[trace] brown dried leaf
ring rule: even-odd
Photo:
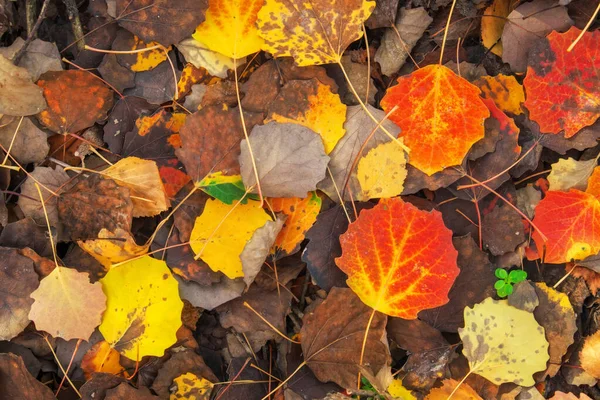
[[[32,376],[27,370],[21,357],[15,355],[10,353],[0,354],[0,392],[5,399],[18,400],[28,400],[32,399],[39,400],[55,400],[53,393],[50,389]]]
[[[5,149],[9,149],[12,141],[12,147],[9,153],[21,164],[36,163],[40,163],[47,157],[49,150],[46,133],[41,130],[32,122],[30,118],[24,118],[19,127],[20,118],[6,116],[0,119],[0,143]]]
[[[57,226],[59,222],[57,203],[57,198],[45,188],[51,189],[54,193],[61,192],[66,188],[64,185],[69,181],[69,177],[60,166],[56,166],[55,170],[49,167],[36,167],[21,187],[21,192],[22,196],[19,197],[18,204],[25,215],[32,218],[38,225],[45,225],[46,222],[40,198],[35,186],[36,181],[40,184],[40,188],[47,212],[49,221],[51,226]]]
[[[151,387],[161,398],[165,398],[169,396],[169,390],[175,378],[185,373],[189,372],[201,377],[205,378],[212,382],[217,382],[218,380],[210,368],[205,364],[204,359],[193,351],[189,350],[174,353],[164,364],[158,372],[158,374]]]
[[[0,114],[15,116],[34,115],[45,109],[47,105],[41,90],[33,83],[27,70],[23,68],[15,66],[8,60],[4,56],[0,56],[0,86],[2,89],[0,92]]]

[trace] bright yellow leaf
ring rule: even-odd
[[[473,83],[481,89],[484,98],[490,99],[503,111],[518,115],[523,113],[522,105],[525,101],[525,96],[523,86],[519,84],[515,77],[511,75],[499,75],[495,76],[483,76]]]
[[[108,269],[113,265],[147,253],[149,246],[147,245],[139,246],[133,239],[130,233],[118,227],[113,233],[104,228],[98,233],[98,239],[82,241],[78,241],[78,245],[85,251],[93,257]]]
[[[109,344],[127,358],[134,360],[139,360],[145,356],[154,356],[161,357],[166,349],[176,342],[176,332],[182,324],[181,315],[183,304],[179,296],[178,284],[164,261],[146,256],[140,259],[133,260],[122,265],[111,269],[100,281],[107,298],[107,306],[99,330]]]
[[[400,400],[416,400],[416,397],[407,389],[403,385],[401,379],[394,379],[390,384],[387,389],[388,393],[395,399]]]
[[[206,13],[205,21],[199,25],[192,36],[199,41],[206,44],[209,49],[229,57],[237,59],[259,51],[263,45],[263,40],[259,35],[256,26],[257,14],[263,4],[263,0],[209,0],[209,7]]]
[[[204,210],[196,220],[190,238],[190,245],[196,255],[200,255],[201,259],[206,262],[213,271],[219,271],[225,274],[228,278],[233,279],[244,276],[240,256],[246,244],[251,238],[254,232],[271,219],[256,201],[250,201],[246,204],[234,203],[230,205],[225,204],[218,200],[209,199],[206,203]]]
[[[358,164],[357,177],[362,190],[361,196],[355,200],[363,201],[367,201],[374,198],[390,198],[400,195],[404,188],[404,182],[407,176],[406,159],[403,149],[394,142],[387,142],[379,145],[368,152],[366,156],[361,159]]]
[[[171,48],[169,47],[166,52],[161,48],[139,52],[134,54],[136,62],[130,66],[131,71],[136,72],[150,71],[163,62],[167,60],[167,55]],[[136,36],[134,36],[134,42],[130,50],[137,50],[152,47],[160,44],[157,42],[149,42],[147,43],[143,41]]]
[[[130,196],[133,203],[133,217],[145,217],[154,216],[166,210],[170,207],[170,202],[166,194],[164,186],[160,176],[156,162],[135,157],[127,157],[119,161],[102,172],[102,174],[116,181],[119,185],[124,186],[130,189]]]
[[[288,82],[280,91],[279,95],[269,106],[269,115],[265,122],[274,121],[282,123],[295,123],[305,126],[321,136],[326,154],[331,153],[338,141],[345,135],[344,123],[346,119],[346,105],[341,102],[339,95],[332,92],[329,86],[323,84],[314,78],[310,80],[299,80]]]
[[[276,57],[292,56],[298,66],[304,66],[334,63],[339,62],[342,54],[351,43],[361,38],[363,34],[361,27],[362,23],[369,17],[375,6],[375,1],[359,0],[289,0],[284,2],[280,0],[266,0],[264,5],[258,14],[257,24],[265,43],[263,49],[269,52]]]
[[[205,378],[197,376],[193,373],[189,372],[176,377],[172,382],[176,386],[176,390],[170,394],[170,400],[176,400],[180,399],[191,400],[209,400],[214,384]]]
[[[511,382],[521,386],[531,386],[535,384],[532,374],[545,370],[549,357],[548,350],[549,344],[545,337],[545,330],[538,323],[531,312],[525,311],[509,305],[507,300],[496,301],[489,297],[482,302],[464,310],[465,328],[459,328],[458,332],[463,342],[463,353],[468,360],[471,372],[480,375],[498,386],[502,383]]]
[[[40,281],[40,285],[30,296],[35,300],[30,310],[29,317],[35,324],[37,330],[47,332],[54,337],[59,337],[66,340],[77,339],[88,340],[95,329],[100,323],[102,314],[107,306],[107,299],[99,283],[90,283],[88,273],[80,272],[74,269],[58,266],[51,273]]]
[[[503,52],[503,46],[501,41],[501,37],[509,14],[512,10],[516,1],[514,0],[496,0],[485,10],[481,20],[481,32],[482,42],[485,47],[491,50],[492,53],[501,57]]]

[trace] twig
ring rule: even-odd
[[[45,0],[41,8],[40,13],[35,23],[31,29],[28,33],[28,36],[20,50],[16,54],[13,60],[14,65],[18,65],[25,53],[28,47],[35,37],[41,23],[45,16],[50,0]],[[28,16],[30,3],[28,0],[27,5]],[[35,1],[30,2],[35,5]]]
[[[85,42],[84,37],[83,30],[79,16],[79,12],[77,6],[76,0],[63,0],[64,5],[65,4],[68,17],[71,23],[75,40],[80,51],[83,51],[85,47]]]

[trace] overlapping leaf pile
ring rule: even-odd
[[[592,1],[494,0],[474,2],[372,0],[104,0],[84,2],[78,12],[44,0],[41,26],[32,26],[30,3],[0,1],[0,147],[3,151],[0,212],[0,399],[242,399],[289,398],[481,399],[600,398],[600,329],[597,303],[600,281],[600,41]],[[79,45],[63,32],[81,33]]]

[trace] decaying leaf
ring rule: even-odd
[[[496,76],[484,76],[473,82],[477,86],[481,89],[483,97],[493,100],[500,110],[516,115],[519,115],[523,113],[522,105],[525,101],[525,95],[522,84],[521,86],[513,75],[503,75],[501,74]]]
[[[123,372],[124,368],[120,363],[120,356],[117,351],[110,347],[109,343],[103,340],[93,345],[86,353],[83,357],[81,363],[81,367],[87,379],[90,379],[93,373],[102,372],[117,375]]]
[[[484,137],[484,120],[490,116],[490,112],[479,96],[479,89],[444,66],[438,65],[429,65],[398,79],[398,84],[387,90],[385,97],[381,100],[381,105],[385,111],[391,111],[394,106],[399,106],[398,110],[392,113],[389,118],[402,129],[401,136],[406,144],[411,150],[409,163],[430,176],[448,167],[459,165],[473,144]]]
[[[573,27],[565,33],[551,32],[545,40],[541,40],[531,51],[528,63],[527,74],[524,80],[524,85],[527,95],[525,106],[529,111],[530,118],[538,123],[542,132],[555,134],[564,131],[566,138],[572,137],[581,129],[594,123],[600,115],[598,108],[600,101],[600,91],[597,84],[600,78],[600,57],[595,56],[600,52],[600,31],[586,32],[573,51],[568,52],[567,48],[577,37],[581,31]]]
[[[265,125],[256,126],[249,136],[250,145],[256,162],[257,171],[263,195],[270,197],[304,197],[308,192],[316,190],[317,183],[325,178],[325,172],[329,158],[325,153],[321,138],[308,128],[295,124],[271,122]],[[241,145],[240,167],[243,180],[246,187],[253,187],[252,193],[257,193],[257,184],[249,150],[249,145],[244,138]]]
[[[205,378],[199,377],[197,375],[188,372],[179,376],[173,380],[174,385],[176,385],[176,390],[170,394],[170,400],[184,399],[195,400],[209,400],[214,384]]]
[[[208,199],[202,213],[196,220],[190,238],[190,244],[195,254],[209,265],[213,271],[222,271],[228,278],[233,279],[244,276],[240,255],[249,240],[257,229],[265,225],[270,219],[267,213],[260,207],[258,202],[250,201],[246,204],[237,203],[230,205],[224,204],[218,200]]]
[[[522,386],[532,386],[535,382],[532,376],[534,373],[545,369],[548,356],[548,343],[544,335],[544,328],[539,325],[531,313],[510,306],[506,300],[495,300],[489,298],[471,308],[466,307],[464,311],[465,327],[457,330],[463,342],[463,353],[468,360],[471,372],[482,376],[497,385],[507,382],[512,382]]]
[[[57,196],[49,192],[49,189],[55,193],[65,189],[65,184],[69,181],[69,177],[59,165],[55,169],[48,167],[36,167],[35,169],[24,183],[20,192],[26,196],[20,196],[18,202],[19,206],[25,215],[30,217],[37,223],[42,225],[46,222],[43,209],[39,199],[39,195],[35,187],[36,182],[40,185],[40,189],[44,200],[49,221],[52,226],[57,226],[59,220],[57,206]]]
[[[569,189],[577,189],[581,191],[585,191],[588,184],[588,180],[592,174],[597,164],[597,159],[592,159],[583,161],[579,160],[579,161],[569,157],[566,159],[560,159],[551,166],[552,170],[547,178],[550,184],[549,189],[553,191],[569,191]]]
[[[100,324],[103,313],[107,306],[107,298],[103,292],[102,287],[99,283],[90,284],[88,273],[83,273],[71,268],[57,266],[50,274],[40,281],[40,285],[31,295],[34,301],[29,314],[29,319],[35,323],[36,329],[47,332],[54,337],[59,337],[66,340],[77,339],[88,340],[96,327]]]
[[[148,245],[138,245],[134,240],[129,232],[120,228],[116,228],[114,233],[103,227],[99,232],[97,239],[91,239],[83,241],[78,241],[79,246],[98,261],[107,269],[116,264],[144,254],[148,252]]]
[[[110,346],[126,357],[134,361],[148,355],[152,355],[160,357],[164,354],[165,349],[176,342],[176,332],[181,325],[181,313],[183,305],[178,292],[178,285],[164,261],[145,256],[109,270],[105,277],[100,280],[107,300],[106,307],[99,329]]]
[[[0,93],[0,114],[15,116],[33,115],[39,113],[47,107],[42,91],[33,83],[27,70],[13,65],[13,63],[0,54],[0,85],[3,89]]]
[[[258,14],[257,24],[259,31],[265,42],[263,49],[277,57],[292,56],[299,66],[303,66],[334,63],[339,61],[342,54],[349,45],[362,37],[361,24],[369,17],[375,6],[375,2],[366,0],[319,0],[315,1],[297,0],[282,2],[275,0],[267,0]]]
[[[19,399],[54,400],[55,398],[51,389],[33,377],[28,371],[24,363],[22,358],[14,354],[8,353],[4,353],[0,355],[0,392],[6,399]]]
[[[436,211],[422,211],[398,198],[383,200],[371,210],[364,210],[340,238],[343,255],[335,260],[338,267],[349,276],[347,283],[357,294],[365,304],[388,315],[409,319],[415,319],[419,311],[448,303],[448,292],[459,272],[456,262],[457,254],[451,242],[452,233],[444,226],[441,214]]]
[[[361,350],[367,324],[372,312],[371,308],[365,305],[349,288],[333,288],[326,299],[311,312],[305,315],[301,332],[302,338],[302,348],[306,362],[317,378],[323,382],[332,381],[345,388],[356,388],[357,378]],[[386,338],[385,327],[388,318],[382,313],[375,313],[369,329],[363,361],[363,367],[369,369],[374,376],[382,369],[389,368],[390,359],[389,350],[386,343],[382,342]]]

